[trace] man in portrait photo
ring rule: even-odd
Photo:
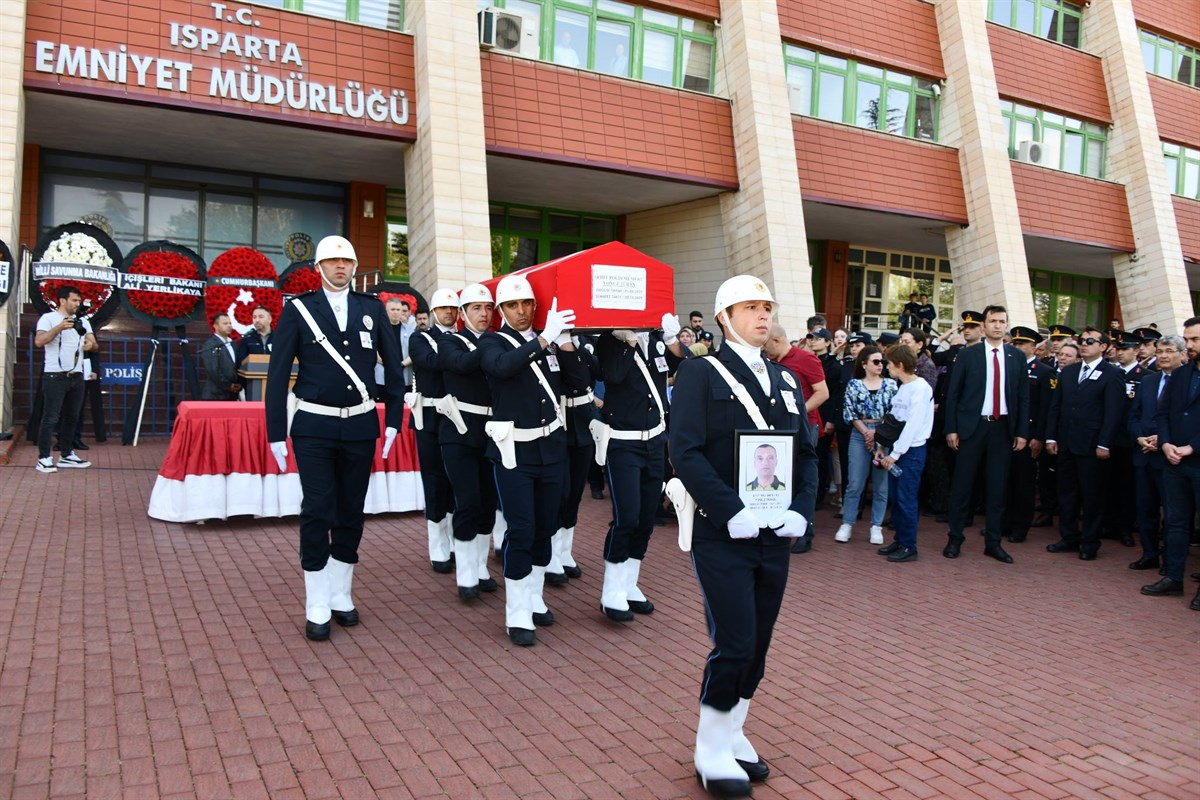
[[[786,485],[775,475],[778,464],[778,456],[775,446],[768,444],[761,444],[755,449],[753,464],[756,477],[746,485],[747,490],[754,491],[785,491]]]

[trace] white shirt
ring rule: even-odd
[[[326,298],[334,312],[335,319],[340,331],[346,331],[348,322],[348,301],[349,287],[338,292],[335,292],[323,287]]]
[[[751,370],[755,375],[763,391],[769,395],[770,385],[767,369],[760,349],[743,345],[730,339],[726,339],[724,345],[730,348]]]
[[[1083,380],[1090,379],[1091,374],[1093,374],[1103,360],[1102,356],[1090,362],[1082,362],[1080,374],[1080,381],[1082,384]]]
[[[217,338],[221,340],[235,365],[237,364],[237,360],[231,338],[222,337],[217,333]]]
[[[62,331],[44,346],[44,372],[82,372],[84,368],[83,338],[72,327]],[[44,314],[39,318],[36,328],[36,332],[48,332],[67,317],[55,309]],[[92,333],[90,321],[83,317],[82,321],[85,333]]]
[[[890,454],[897,459],[902,455],[912,449],[923,445],[927,442],[932,430],[934,412],[933,393],[926,380],[917,379],[906,383],[902,383],[892,399],[891,412],[897,419],[906,423]]]
[[[994,383],[995,360],[998,359],[1000,373],[999,377],[1000,395],[1000,416],[1007,415],[1008,411],[1004,388],[1005,384],[1005,356],[1002,343],[994,345],[984,339],[982,343],[985,349],[985,355],[986,374],[985,389],[981,415],[986,416],[992,415],[994,407],[992,391]]]

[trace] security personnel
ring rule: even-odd
[[[600,607],[610,621],[631,622],[635,613],[650,614],[654,607],[637,585],[660,502],[665,465],[667,381],[686,357],[677,337],[682,326],[675,315],[663,314],[661,331],[635,333],[631,330],[616,330],[598,339],[597,355],[605,387],[605,399],[597,429],[608,438],[604,463],[615,516],[609,526],[604,545],[605,570]]]
[[[1137,523],[1136,503],[1129,503],[1129,488],[1135,487],[1134,462],[1135,443],[1126,426],[1130,411],[1144,375],[1149,371],[1138,364],[1138,353],[1142,339],[1131,332],[1118,330],[1111,334],[1114,351],[1113,363],[1124,371],[1124,400],[1121,405],[1121,423],[1114,439],[1109,466],[1109,485],[1104,494],[1106,499],[1105,524],[1107,537],[1118,540],[1126,547],[1134,546],[1133,531]]]
[[[1057,456],[1044,449],[1039,459],[1038,480],[1038,500],[1037,513],[1030,527],[1051,527],[1058,510],[1057,469]],[[1064,325],[1054,325],[1049,328],[1048,341],[1049,354],[1043,361],[1054,373],[1051,379],[1051,393],[1057,387],[1060,369],[1057,357],[1062,344],[1078,335],[1074,329]],[[1047,412],[1049,397],[1047,396]]]
[[[405,401],[411,410],[410,425],[414,431],[424,497],[424,513],[427,523],[428,544],[431,566],[436,573],[446,574],[452,570],[453,493],[443,463],[439,445],[441,420],[434,407],[445,391],[438,353],[439,341],[454,332],[458,314],[458,297],[452,289],[439,289],[432,295],[430,307],[436,322],[431,330],[414,331],[408,339],[408,358],[411,364],[412,380],[411,390],[405,394]]]
[[[804,535],[809,523],[798,510],[814,508],[817,478],[816,454],[807,431],[803,397],[786,369],[763,358],[761,349],[768,339],[775,304],[770,291],[758,277],[743,275],[726,280],[716,293],[716,317],[725,332],[725,343],[714,358],[691,359],[680,368],[674,385],[673,402],[689,411],[674,418],[669,435],[670,457],[684,486],[699,507],[693,522],[691,553],[714,646],[704,666],[694,760],[698,779],[709,792],[719,797],[749,797],[751,780],[765,780],[770,771],[742,732],[752,698],[764,674],[766,655],[787,582],[790,539]],[[740,476],[735,431],[768,428],[792,433],[793,456],[789,508],[765,518],[747,508],[739,496]],[[731,386],[713,363],[718,362],[735,383]]]
[[[1024,354],[1028,366],[1030,435],[1028,448],[1013,453],[1010,467],[1008,500],[1006,506],[1004,534],[1008,541],[1018,543],[1025,541],[1034,516],[1037,477],[1044,449],[1046,416],[1049,410],[1049,397],[1054,370],[1033,356],[1036,347],[1044,338],[1034,329],[1017,325],[1010,332],[1011,343]]]
[[[1132,334],[1139,340],[1138,361],[1143,368],[1150,370],[1156,370],[1160,369],[1157,363],[1156,347],[1162,334],[1154,328],[1146,327],[1133,329]]]
[[[1044,360],[1047,365],[1057,370],[1056,357],[1059,349],[1064,341],[1078,336],[1076,331],[1068,326],[1064,325],[1054,325],[1049,328],[1048,338],[1049,350],[1049,355]]]
[[[400,347],[394,337],[386,335],[388,323],[384,307],[375,297],[349,289],[358,262],[351,242],[340,236],[327,236],[318,243],[315,256],[323,288],[299,296],[284,306],[274,338],[268,372],[266,403],[267,437],[281,473],[287,470],[288,407],[289,379],[294,359],[299,362],[293,393],[299,402],[289,429],[303,495],[300,516],[300,558],[306,581],[306,636],[313,640],[329,639],[331,617],[342,626],[357,625],[359,617],[351,598],[352,577],[364,524],[364,502],[375,457],[380,425],[375,403],[367,387],[373,383],[377,353],[385,369],[386,429],[382,455],[386,459],[402,421],[403,403]]]
[[[487,565],[491,533],[497,517],[498,500],[491,465],[486,456],[488,440],[484,427],[491,415],[491,394],[487,379],[481,370],[482,351],[479,347],[481,337],[486,333],[494,312],[493,296],[485,286],[477,283],[466,286],[459,294],[463,325],[462,330],[439,339],[438,360],[446,393],[436,409],[443,419],[438,429],[443,463],[453,492],[455,509],[452,519],[457,588],[461,600],[477,599],[481,592],[496,592],[499,586],[490,576]]]
[[[499,331],[485,334],[479,342],[482,369],[488,378],[492,396],[492,420],[484,426],[490,438],[487,457],[494,463],[494,474],[502,511],[508,526],[502,550],[506,591],[506,625],[512,643],[519,646],[532,646],[536,640],[534,624],[549,625],[555,621],[543,600],[544,575],[551,556],[551,539],[558,526],[563,485],[566,479],[567,441],[560,401],[565,389],[582,390],[588,383],[587,369],[568,334],[576,316],[572,310],[559,311],[553,303],[541,335],[532,328],[536,304],[532,287],[523,275],[508,275],[497,284],[496,300],[505,321]]]

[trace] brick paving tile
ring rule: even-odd
[[[5,531],[45,533],[0,537],[0,797],[292,798],[687,799],[702,797],[691,766],[699,672],[708,648],[701,604],[688,559],[673,546],[674,527],[658,528],[641,577],[658,610],[627,625],[610,624],[596,609],[604,570],[599,554],[611,506],[584,498],[575,545],[584,576],[545,594],[560,623],[539,631],[537,648],[514,648],[503,633],[503,592],[466,605],[457,599],[452,577],[430,571],[419,514],[369,516],[354,590],[363,623],[319,644],[303,639],[303,584],[295,557],[296,521],[240,519],[181,526],[149,520],[144,510],[167,443],[145,439],[140,447],[96,446],[91,470],[44,476],[32,471],[33,451],[22,443],[0,475]],[[1199,619],[1183,599],[1139,596],[1144,576],[1125,570],[1133,552],[1109,542],[1090,565],[1044,552],[1054,531],[1038,529],[1024,545],[1012,545],[1013,567],[995,564],[971,541],[956,562],[938,557],[945,527],[921,519],[922,561],[896,566],[877,558],[863,535],[844,545],[831,542],[838,520],[821,511],[813,552],[795,558],[765,680],[752,705],[747,731],[772,767],[772,779],[754,790],[758,800],[825,798],[1040,800],[1196,800],[1200,795],[1200,698],[1190,687]],[[89,508],[87,525],[44,526],[45,509],[58,503]]]

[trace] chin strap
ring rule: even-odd
[[[726,311],[721,311],[716,316],[719,323],[722,314],[725,314],[725,320],[724,329],[727,337],[748,348],[755,349],[762,349],[757,348],[746,341],[736,332]]]

